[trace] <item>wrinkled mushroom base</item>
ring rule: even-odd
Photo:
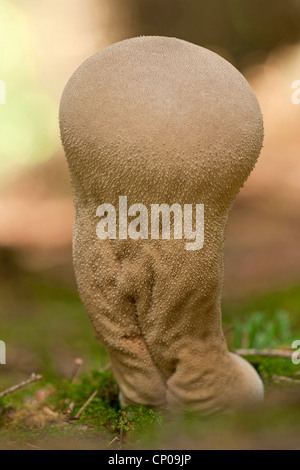
[[[247,361],[232,353],[227,353],[226,360],[220,360],[219,368],[221,363],[227,369],[218,375],[219,369],[213,370],[201,366],[202,372],[195,381],[195,375],[191,376],[185,372],[189,371],[189,367],[182,367],[182,374],[175,372],[165,384],[165,395],[161,395],[158,401],[158,396],[162,391],[160,387],[154,397],[152,406],[166,408],[177,412],[181,410],[196,410],[206,414],[235,411],[241,409],[245,410],[257,406],[264,401],[264,389],[263,384],[259,376],[253,367]],[[120,390],[119,399],[122,407],[135,404],[138,402],[131,401]],[[149,401],[142,403],[149,405]]]
[[[220,293],[223,268],[222,257],[217,254],[211,257],[213,243],[208,238],[206,246],[196,254],[184,250],[184,242],[180,240],[161,241],[129,240],[94,240],[99,249],[91,247],[88,238],[93,236],[88,230],[81,234],[79,245],[74,244],[75,270],[81,298],[99,339],[106,346],[111,359],[112,368],[121,390],[120,401],[123,406],[137,404],[173,409],[194,409],[206,413],[225,411],[252,406],[263,401],[263,385],[254,368],[245,360],[228,352],[221,325]],[[201,270],[202,262],[206,266],[209,257],[211,269]],[[89,249],[84,249],[83,240],[86,236]],[[94,226],[91,220],[89,226]]]

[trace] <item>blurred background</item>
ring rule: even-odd
[[[300,79],[300,0],[169,0],[2,0],[0,4],[0,78],[5,84],[5,103],[0,105],[0,337],[7,344],[7,365],[0,368],[0,387],[34,372],[65,376],[70,374],[76,357],[83,357],[85,369],[103,367],[108,361],[105,351],[97,343],[77,295],[71,256],[73,205],[69,176],[59,136],[58,107],[63,88],[73,71],[92,54],[117,41],[140,35],[156,35],[173,36],[198,44],[216,52],[228,60],[244,74],[257,95],[264,116],[265,130],[264,148],[255,169],[235,202],[228,225],[225,259],[224,312],[224,327],[230,327],[236,321],[247,321],[248,315],[260,315],[261,323],[277,318],[289,318],[293,331],[300,327],[300,158],[300,103],[292,102],[293,82]],[[250,345],[246,335],[242,341],[244,346]]]

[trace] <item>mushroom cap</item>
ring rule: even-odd
[[[201,202],[217,206],[225,210],[230,204],[254,166],[262,145],[263,135],[263,124],[261,112],[255,95],[244,77],[228,62],[218,55],[204,48],[179,39],[164,37],[139,37],[120,42],[106,48],[85,61],[75,72],[65,87],[60,106],[60,124],[62,140],[69,163],[76,196],[95,200],[115,203],[118,195],[127,195],[133,202],[182,203]]]

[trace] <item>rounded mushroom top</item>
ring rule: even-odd
[[[206,49],[179,39],[163,37],[139,37],[117,43],[92,56],[77,69],[65,87],[60,108],[60,123],[62,140],[68,159],[76,194],[77,190],[92,198],[106,197],[105,189],[138,198],[141,203],[142,192],[147,200],[147,191],[159,202],[167,202],[173,199],[175,185],[177,202],[195,202],[195,195],[204,202],[222,199],[228,206],[252,169],[260,152],[263,136],[263,126],[261,113],[256,97],[244,77],[228,62],[216,54]]]

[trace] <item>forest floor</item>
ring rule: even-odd
[[[0,367],[0,449],[128,449],[146,448],[165,449],[277,449],[300,448],[300,366],[292,363],[291,359],[256,355],[248,357],[264,381],[266,393],[265,402],[259,409],[247,412],[207,417],[190,412],[180,416],[139,406],[120,408],[118,397],[118,388],[111,371],[108,367],[109,359],[105,350],[96,340],[74,287],[55,281],[50,277],[18,271],[14,265],[11,274],[7,271],[0,288],[1,300],[1,338],[7,344],[7,364]],[[290,351],[292,342],[300,337],[300,285],[245,297],[237,300],[227,298],[223,303],[223,325],[229,348],[233,350],[241,348],[272,349],[285,352]],[[42,374],[43,378],[1,398],[1,392],[29,378],[32,373]]]

